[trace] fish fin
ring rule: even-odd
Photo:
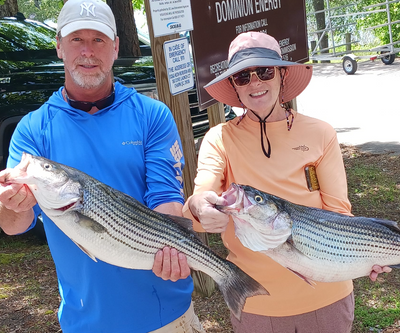
[[[97,260],[95,256],[90,252],[87,250],[82,246],[74,241],[73,241],[80,249],[94,261],[97,262]]]
[[[169,218],[173,220],[176,223],[180,225],[186,229],[191,230],[193,230],[193,224],[192,220],[184,217],[174,215],[164,214],[165,215]]]
[[[317,284],[312,280],[310,280],[301,274],[285,266],[287,269],[303,280],[312,287],[313,287]],[[310,258],[304,254],[295,247],[293,241],[292,236],[289,236],[288,241],[287,239],[286,244],[290,247],[292,251],[296,251],[303,256]]]
[[[398,222],[387,220],[374,218],[370,218],[370,220],[371,220],[382,225],[386,227],[392,231],[399,234],[400,233],[400,229],[397,223]]]
[[[78,224],[79,222],[80,226],[91,230],[97,233],[103,233],[107,231],[107,229],[99,223],[92,219],[84,215],[77,212],[76,214],[78,215],[79,219]]]
[[[292,251],[299,253],[299,254],[308,258],[311,260],[313,259],[302,252],[297,248],[295,246],[291,235],[290,235],[285,243],[290,247]]]
[[[312,287],[313,287],[313,289],[316,284],[313,280],[310,280],[306,278],[306,277],[295,271],[287,267],[286,267],[287,269],[303,280]]]
[[[270,295],[268,291],[262,285],[247,274],[234,264],[232,262],[226,261],[228,269],[222,280],[217,282],[220,290],[228,307],[236,318],[240,321],[242,310],[247,298],[250,297],[260,295]]]

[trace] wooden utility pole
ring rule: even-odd
[[[226,122],[225,116],[224,105],[219,102],[214,104],[208,108],[207,109],[209,124],[210,128],[217,125],[217,124]]]
[[[185,160],[185,167],[183,171],[184,185],[184,191],[186,198],[193,193],[195,172],[196,173],[197,160],[195,152],[193,131],[192,128],[189,101],[187,91],[174,96],[170,93],[169,86],[168,75],[164,55],[163,44],[167,41],[179,38],[179,34],[174,34],[155,38],[154,35],[149,0],[145,0],[145,6],[147,21],[149,31],[155,74],[159,99],[169,107],[174,117],[181,138]]]

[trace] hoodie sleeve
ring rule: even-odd
[[[147,206],[153,209],[163,203],[176,202],[183,204],[184,200],[182,171],[184,166],[184,159],[182,151],[182,145],[174,119],[171,112],[166,105],[158,101],[150,100],[146,108],[148,135],[145,145],[145,154],[146,176],[147,190],[144,198]]]

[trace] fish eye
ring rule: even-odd
[[[265,200],[259,195],[256,195],[254,198],[257,203],[261,203]]]
[[[43,166],[44,169],[47,170],[51,170],[52,168],[51,164],[47,163],[46,162]]]

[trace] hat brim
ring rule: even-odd
[[[113,30],[107,25],[103,23],[94,21],[77,20],[68,24],[61,28],[61,36],[64,37],[73,32],[80,30],[86,29],[99,31],[107,36],[112,40],[115,40],[115,35]]]
[[[238,72],[250,67],[266,67],[271,66],[284,67],[288,67],[289,71],[287,78],[286,76],[284,87],[283,102],[287,102],[290,101],[299,95],[308,85],[312,77],[312,66],[298,63],[281,60],[270,59],[263,57],[258,58],[252,58],[244,59],[236,63],[220,75],[204,86],[205,90],[215,99],[220,102],[235,107],[243,107],[239,100],[236,92],[232,85],[229,81],[229,77]]]

